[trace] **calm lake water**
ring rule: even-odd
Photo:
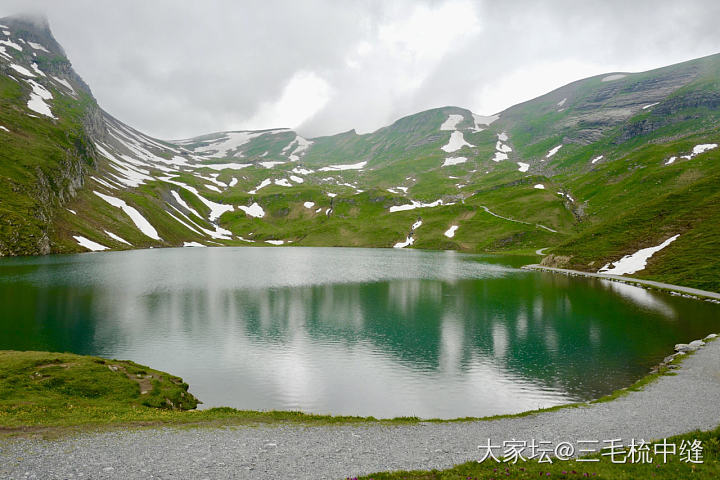
[[[206,407],[229,406],[246,409],[290,409],[308,412],[386,417],[409,415],[443,418],[502,414],[595,398],[632,383],[672,351],[673,345],[720,331],[720,305],[678,297],[611,282],[518,270],[519,266],[536,259],[408,250],[331,248],[188,248],[145,250],[31,258],[0,258],[0,349],[66,351],[135,361],[182,376]]]

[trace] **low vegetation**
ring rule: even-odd
[[[663,462],[663,458],[651,455],[652,463],[641,463],[638,458],[634,464],[628,460],[624,463],[612,463],[609,457],[598,453],[581,458],[585,459],[600,459],[596,462],[572,460],[564,461],[556,460],[552,463],[540,463],[536,460],[512,462],[495,461],[489,458],[481,463],[472,461],[444,470],[420,471],[405,471],[377,473],[361,477],[352,477],[357,480],[486,480],[543,478],[556,479],[599,479],[626,480],[647,479],[670,480],[688,479],[711,480],[720,478],[720,426],[714,430],[705,432],[697,431],[668,438],[666,443],[676,445],[676,452],[680,452],[680,445],[690,445],[697,439],[702,447],[702,463],[691,463],[679,455],[667,456],[667,463]],[[630,457],[624,456],[617,456],[617,462]]]

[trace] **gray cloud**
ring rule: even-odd
[[[720,30],[716,28],[720,5],[715,0],[682,2],[658,0],[583,2],[569,0],[527,1],[399,0],[394,2],[313,0],[303,1],[243,1],[218,0],[205,2],[152,1],[99,2],[91,0],[43,1],[3,0],[0,16],[27,11],[42,11],[48,16],[52,29],[81,76],[88,82],[102,107],[125,122],[160,138],[180,138],[223,129],[295,126],[307,136],[330,134],[353,128],[369,132],[407,114],[436,106],[458,105],[489,114],[581,77],[616,70],[640,71],[720,51]],[[308,97],[321,108],[304,120],[294,109],[315,110],[302,103]],[[281,124],[300,119],[300,125]]]

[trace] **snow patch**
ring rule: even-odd
[[[304,179],[300,177],[294,175],[290,175],[290,180],[291,180],[297,183],[304,183]]]
[[[30,47],[36,50],[43,51],[49,53],[50,53],[49,50],[48,50],[42,45],[41,44],[28,41],[27,44],[31,46]]]
[[[512,148],[505,144],[504,145],[501,141],[497,141],[499,142],[496,142],[496,150],[500,152],[507,153],[512,152]]]
[[[223,236],[217,235],[213,232],[209,230],[204,229],[191,220],[191,219],[176,207],[173,205],[168,203],[168,205],[187,221],[188,223],[184,221],[177,217],[169,211],[166,210],[166,213],[170,216],[176,221],[191,231],[197,234],[202,235],[201,231],[208,235],[210,235],[214,238],[226,238]]]
[[[34,72],[41,76],[46,76],[44,72],[41,70],[39,68],[37,64],[33,62],[31,65],[32,68]]]
[[[308,209],[312,209],[315,205],[315,202],[307,201],[303,203],[304,207]]]
[[[53,98],[52,94],[40,84],[32,80],[28,80],[33,89],[31,94],[30,99],[27,103],[28,108],[36,112],[49,117],[55,119],[49,106],[45,101]]]
[[[624,74],[612,74],[610,75],[605,77],[600,81],[604,82],[608,82],[618,80],[626,77],[628,75]]]
[[[146,180],[150,181],[154,180],[154,177],[148,175],[149,171],[131,165],[118,159],[100,144],[96,143],[95,145],[99,152],[110,161],[110,166],[124,177],[122,178],[112,175],[122,184],[131,187],[137,187],[143,184]],[[135,164],[140,163],[130,157],[124,156],[122,157],[130,163]]]
[[[447,119],[440,127],[440,131],[445,131],[449,130],[451,131],[456,129],[457,124],[463,120],[463,116],[458,114],[450,114]]]
[[[307,149],[311,146],[313,142],[302,137],[298,135],[296,135],[295,139],[283,149],[281,153],[285,154],[294,143],[298,146],[292,151],[288,157],[289,160],[293,162],[299,161],[301,155],[305,153]]]
[[[0,130],[2,130],[6,132],[10,132],[10,131],[7,127],[0,125]]]
[[[272,168],[277,165],[281,165],[287,162],[279,161],[267,161],[265,162],[259,162],[259,165],[263,166],[263,167],[268,169]]]
[[[591,164],[595,164],[596,163],[604,158],[604,155],[599,155],[591,160]]]
[[[518,170],[521,172],[527,172],[529,168],[530,165],[527,163],[521,162],[517,162],[518,166],[519,166]]]
[[[202,196],[195,188],[180,182],[173,180],[173,177],[164,177],[159,179],[161,180],[182,187],[192,193],[210,209],[210,213],[209,220],[212,222],[219,218],[224,213],[233,211],[234,207],[231,205],[220,204],[209,200]]]
[[[408,236],[404,242],[399,242],[394,245],[393,248],[404,248],[413,244],[414,243],[414,239],[412,236]]]
[[[645,269],[647,262],[654,254],[668,246],[680,236],[677,234],[657,246],[642,249],[630,255],[626,255],[618,261],[606,265],[597,272],[599,273],[618,275],[632,274]]]
[[[563,98],[562,100],[557,103],[557,106],[561,107],[566,103],[567,99],[568,98]]]
[[[455,234],[455,233],[459,227],[456,225],[452,225],[448,230],[444,232],[444,235],[448,238],[453,238]]]
[[[294,167],[291,171],[294,173],[301,175],[307,175],[315,172],[312,170],[299,167]]]
[[[238,149],[240,146],[244,145],[254,138],[267,133],[278,133],[284,130],[278,131],[252,132],[245,131],[237,132],[227,132],[220,138],[209,141],[207,145],[195,148],[193,153],[198,153],[209,158],[224,158],[228,156],[228,153]],[[181,141],[176,143],[183,143]]]
[[[691,154],[682,156],[681,158],[684,158],[689,160],[700,154],[718,147],[718,144],[701,144],[694,146]]]
[[[248,206],[239,206],[238,208],[243,211],[248,215],[257,218],[262,218],[266,215],[263,209],[256,201],[252,205]]]
[[[277,179],[273,182],[277,185],[287,187],[292,187],[293,185],[286,179]]]
[[[133,245],[119,236],[109,231],[105,230],[104,231],[108,236],[117,241],[121,243],[127,244],[127,245],[131,246]]]
[[[461,149],[464,146],[472,147],[475,146],[465,141],[464,137],[462,132],[458,131],[453,131],[447,144],[440,148],[447,153],[451,153]]]
[[[21,46],[19,44],[15,43],[10,40],[0,40],[0,44],[8,46],[13,48],[19,51],[21,51],[23,50]]]
[[[558,190],[557,194],[565,197],[571,202],[575,202],[574,198],[570,195],[570,194],[559,191]]]
[[[468,159],[465,157],[448,157],[441,166],[443,167],[447,166],[451,166],[465,163]]]
[[[509,158],[507,154],[505,153],[499,152],[495,152],[495,153],[492,159],[495,162],[499,162],[505,160],[506,160]]]
[[[642,107],[643,111],[644,110],[648,109],[659,104],[661,102],[656,102],[649,104]]]
[[[482,125],[488,126],[495,121],[500,118],[499,115],[483,116],[473,113],[474,127],[473,132],[479,132],[484,129],[479,126]]]
[[[208,247],[198,242],[194,242],[194,241],[192,242],[185,242],[183,243],[183,247]]]
[[[138,229],[147,236],[155,240],[161,240],[156,230],[142,215],[138,210],[133,207],[128,205],[125,201],[108,195],[103,194],[97,191],[92,192],[101,198],[111,205],[118,208],[122,209],[125,214],[129,216]]]
[[[441,198],[435,201],[430,203],[425,203],[419,202],[412,200],[410,204],[392,206],[389,208],[389,212],[393,212],[402,211],[412,210],[418,208],[431,208],[439,206],[448,205],[452,205],[455,203],[444,203]]]
[[[94,176],[89,177],[101,185],[105,186],[106,188],[116,190],[117,188],[116,186],[112,185],[104,180],[101,179]]]
[[[505,131],[497,135],[498,139],[495,146],[496,150],[492,159],[494,162],[498,162],[509,159],[508,153],[512,151],[512,148],[502,142],[506,142],[509,138]]]
[[[248,193],[253,195],[255,194],[261,189],[271,184],[272,183],[271,179],[265,179],[257,186],[252,190],[251,189]]]
[[[545,157],[547,159],[548,159],[555,155],[563,146],[562,144],[561,144],[557,146],[552,148],[553,149],[549,150]]]
[[[325,167],[319,169],[319,171],[333,171],[356,170],[360,170],[366,166],[367,161],[357,163],[353,164],[337,165],[332,165]]]
[[[253,164],[241,163],[218,163],[214,164],[202,164],[198,166],[204,168],[209,168],[217,171],[226,170],[224,169],[239,170],[250,166]],[[183,158],[181,157],[173,157],[176,158]]]
[[[665,163],[665,165],[670,165],[674,163],[677,158],[676,156],[671,156]]]
[[[73,236],[79,245],[92,251],[99,251],[108,250],[108,247],[105,246],[90,240],[82,236]]]
[[[19,73],[23,75],[31,78],[35,78],[37,76],[24,67],[16,64],[10,64],[10,67]]]
[[[238,184],[238,179],[234,177],[233,177],[229,183],[228,185],[229,187],[233,187]]]
[[[542,184],[537,184],[532,188],[543,190],[545,189],[545,186]]]
[[[283,245],[285,242],[282,240],[266,240],[265,243],[271,244],[276,246]]]

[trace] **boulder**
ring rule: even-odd
[[[701,340],[695,340],[687,344],[676,344],[674,348],[676,352],[691,352],[696,350],[705,345],[705,342]]]

